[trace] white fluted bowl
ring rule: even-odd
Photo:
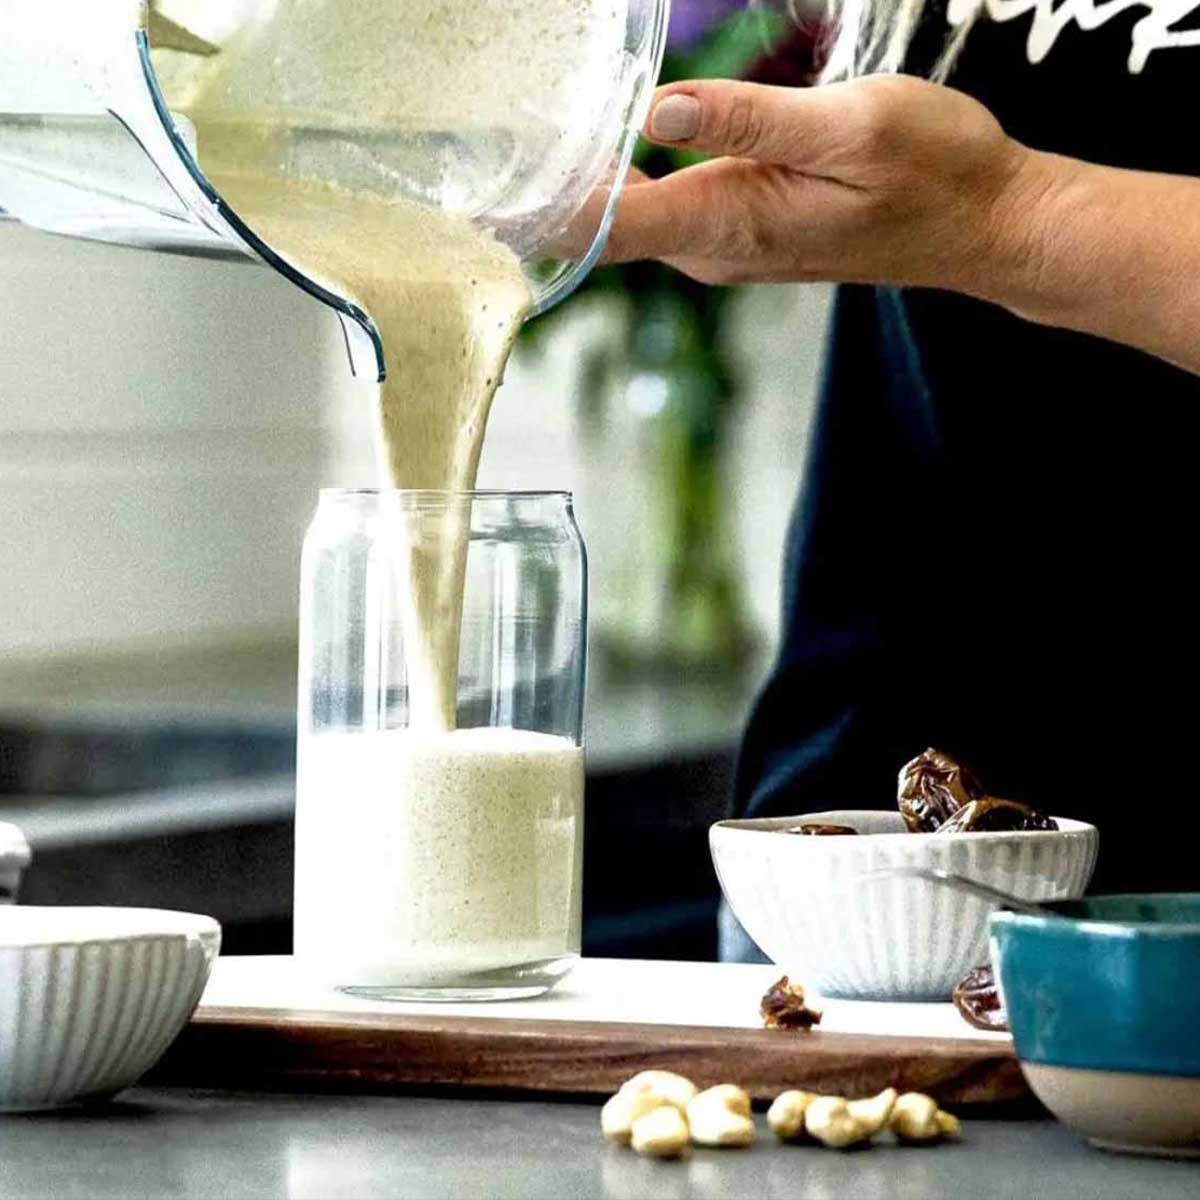
[[[710,829],[710,848],[722,890],[736,917],[765,953],[803,985],[830,996],[887,999],[945,999],[965,972],[988,961],[988,903],[930,882],[904,878],[864,881],[861,876],[876,870],[911,867],[951,872],[1029,900],[1077,898],[1084,893],[1094,868],[1098,844],[1095,826],[1059,817],[1057,832],[915,834],[907,832],[899,812],[842,810],[793,817],[721,821]],[[862,836],[799,836],[778,832],[804,822],[838,824],[857,829]]]
[[[0,1111],[29,1111],[106,1098],[135,1083],[162,1055],[184,1026],[198,1003],[220,945],[220,926],[209,917],[175,912],[126,908],[74,907],[49,908],[16,906],[0,908]]]

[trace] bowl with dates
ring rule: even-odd
[[[927,880],[904,876],[905,870],[955,875],[1032,902],[1082,897],[1095,865],[1099,837],[1093,825],[1040,812],[1014,800],[989,795],[968,770],[936,751],[925,751],[901,770],[896,807],[890,810],[841,809],[790,817],[721,821],[710,829],[710,850],[726,901],[747,932],[773,961],[818,992],[833,997],[947,1000],[969,971],[988,961],[988,921],[994,905]]]

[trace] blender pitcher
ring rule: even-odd
[[[0,0],[0,211],[50,232],[178,253],[256,257],[335,310],[342,320],[354,373],[383,377],[383,346],[370,314],[284,259],[224,199],[205,173],[205,145],[189,115],[202,114],[204,122],[257,120],[287,133],[264,148],[271,170],[434,206],[486,227],[521,259],[537,313],[559,301],[579,283],[600,254],[662,57],[668,0],[249,0]]]

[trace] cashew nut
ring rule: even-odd
[[[631,1144],[634,1151],[644,1155],[665,1158],[678,1157],[688,1145],[689,1135],[688,1123],[677,1108],[668,1104],[660,1104],[651,1111],[637,1118],[633,1123],[631,1133]]]
[[[681,1075],[666,1070],[645,1070],[628,1079],[620,1088],[620,1092],[643,1092],[653,1095],[662,1103],[670,1104],[684,1114],[689,1103],[697,1094],[699,1090],[692,1081]]]
[[[810,1101],[805,1113],[805,1127],[808,1133],[831,1148],[845,1148],[868,1140],[870,1135],[863,1123],[853,1116],[848,1103],[843,1097],[819,1096]]]
[[[809,1105],[816,1097],[812,1093],[796,1090],[789,1090],[779,1095],[772,1103],[767,1113],[767,1121],[770,1128],[783,1141],[802,1141],[808,1137],[805,1127],[805,1114]]]
[[[722,1084],[708,1089],[695,1096],[688,1105],[687,1114],[692,1140],[696,1145],[711,1146],[746,1146],[755,1140],[755,1127],[751,1112],[750,1096],[742,1089],[732,1084]]]
[[[957,1138],[961,1136],[961,1124],[958,1118],[950,1113],[939,1109],[936,1115],[936,1118],[942,1137]]]
[[[601,1114],[601,1127],[605,1137],[619,1144],[630,1144],[633,1123],[640,1117],[664,1105],[674,1107],[682,1114],[686,1113],[687,1104],[699,1091],[690,1080],[672,1072],[660,1070],[647,1070],[637,1074],[622,1084],[618,1091],[605,1105]]]
[[[855,1118],[865,1130],[867,1136],[872,1137],[888,1126],[898,1096],[895,1088],[888,1088],[874,1097],[848,1102],[847,1108],[851,1116]]]
[[[951,1114],[942,1112],[932,1098],[920,1093],[905,1093],[896,1099],[890,1119],[890,1127],[899,1140],[906,1142],[929,1142],[945,1136],[958,1136],[961,1130],[959,1122]]]
[[[601,1111],[601,1130],[606,1139],[617,1144],[626,1145],[630,1143],[634,1123],[640,1118],[664,1106],[663,1100],[648,1091],[622,1089],[608,1100]]]

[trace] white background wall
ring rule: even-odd
[[[251,264],[200,261],[52,238],[0,222],[0,654],[10,659],[286,634],[294,627],[299,544],[319,485],[373,483],[369,391],[349,378],[340,330],[333,315],[270,273]],[[736,344],[753,368],[734,449],[731,489],[755,616],[766,629],[774,628],[780,543],[799,473],[827,302],[824,288],[752,289],[744,296]],[[536,361],[518,358],[496,403],[482,470],[481,486],[570,488],[580,493],[579,516],[591,546],[594,589],[605,587],[605,557],[621,532],[606,529],[603,495],[621,481],[597,480],[576,433],[573,394],[575,364],[586,329],[578,324]]]

